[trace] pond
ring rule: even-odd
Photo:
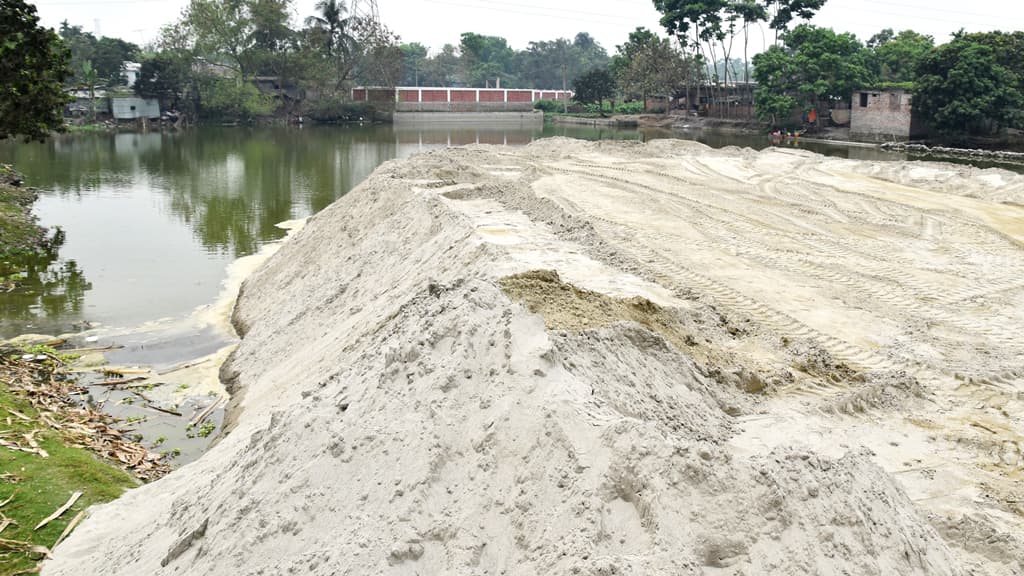
[[[353,188],[383,162],[433,148],[474,143],[520,146],[539,138],[565,136],[587,139],[642,139],[677,137],[696,139],[715,147],[734,145],[762,148],[771,144],[766,136],[716,133],[624,130],[550,125],[537,129],[467,128],[399,128],[387,124],[337,127],[267,128],[204,127],[177,133],[74,134],[57,137],[41,144],[0,142],[0,162],[10,163],[26,175],[27,183],[43,191],[35,209],[43,225],[61,227],[67,240],[56,256],[38,263],[19,289],[0,296],[0,338],[25,333],[61,334],[96,327],[124,331],[155,320],[181,318],[216,299],[231,263],[286,235],[276,224],[316,213]],[[833,155],[872,160],[900,159],[905,156],[873,149],[800,143],[801,147]]]

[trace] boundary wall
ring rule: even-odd
[[[426,87],[399,87],[391,88],[357,87],[352,90],[352,100],[356,102],[366,102],[393,105],[396,112],[480,112],[529,111],[533,110],[534,103],[540,100],[567,100],[574,94],[570,91],[553,90]]]

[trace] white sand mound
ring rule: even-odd
[[[717,365],[767,339],[755,326],[732,323],[708,304],[622,271],[640,267],[616,256],[570,206],[539,200],[529,186],[549,172],[544,160],[597,150],[625,161],[655,155],[677,162],[696,151],[681,144],[597,145],[558,140],[516,151],[482,148],[434,153],[383,166],[362,186],[317,216],[244,284],[234,317],[245,338],[223,373],[235,392],[234,429],[199,461],[96,510],[56,552],[44,575],[161,575],[396,574],[505,575],[962,574],[964,565],[895,481],[853,437],[845,455],[825,456],[798,433],[770,450],[737,450],[738,415],[756,415],[762,400],[748,394],[771,370],[725,372]],[[990,558],[1007,560],[1001,547]]]

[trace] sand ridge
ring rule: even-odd
[[[935,164],[959,179],[956,190],[901,164],[883,167],[789,151],[712,150],[690,142],[591,143],[552,138],[518,150],[478,147],[439,151],[384,165],[360,187],[320,214],[244,283],[233,317],[243,340],[221,373],[234,389],[234,429],[199,461],[97,510],[56,552],[43,574],[467,574],[1018,574],[1022,571],[1021,448],[1021,307],[1024,252],[1005,232],[964,207],[962,197],[1012,220],[1021,203],[1021,177],[990,170],[975,191],[971,169]]]

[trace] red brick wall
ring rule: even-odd
[[[508,93],[508,102],[532,102],[533,92],[529,90],[509,90]]]
[[[394,90],[388,89],[369,89],[369,100],[373,102],[394,102]]]
[[[422,102],[447,102],[448,98],[447,90],[422,90]]]
[[[353,101],[366,101],[366,89],[353,89]]]
[[[399,90],[399,102],[419,102],[419,90]]]
[[[503,103],[505,100],[505,94],[503,90],[480,90],[480,95],[479,102],[498,103]]]
[[[464,103],[467,102],[476,102],[476,90],[457,90],[453,89],[451,92],[451,101]]]

